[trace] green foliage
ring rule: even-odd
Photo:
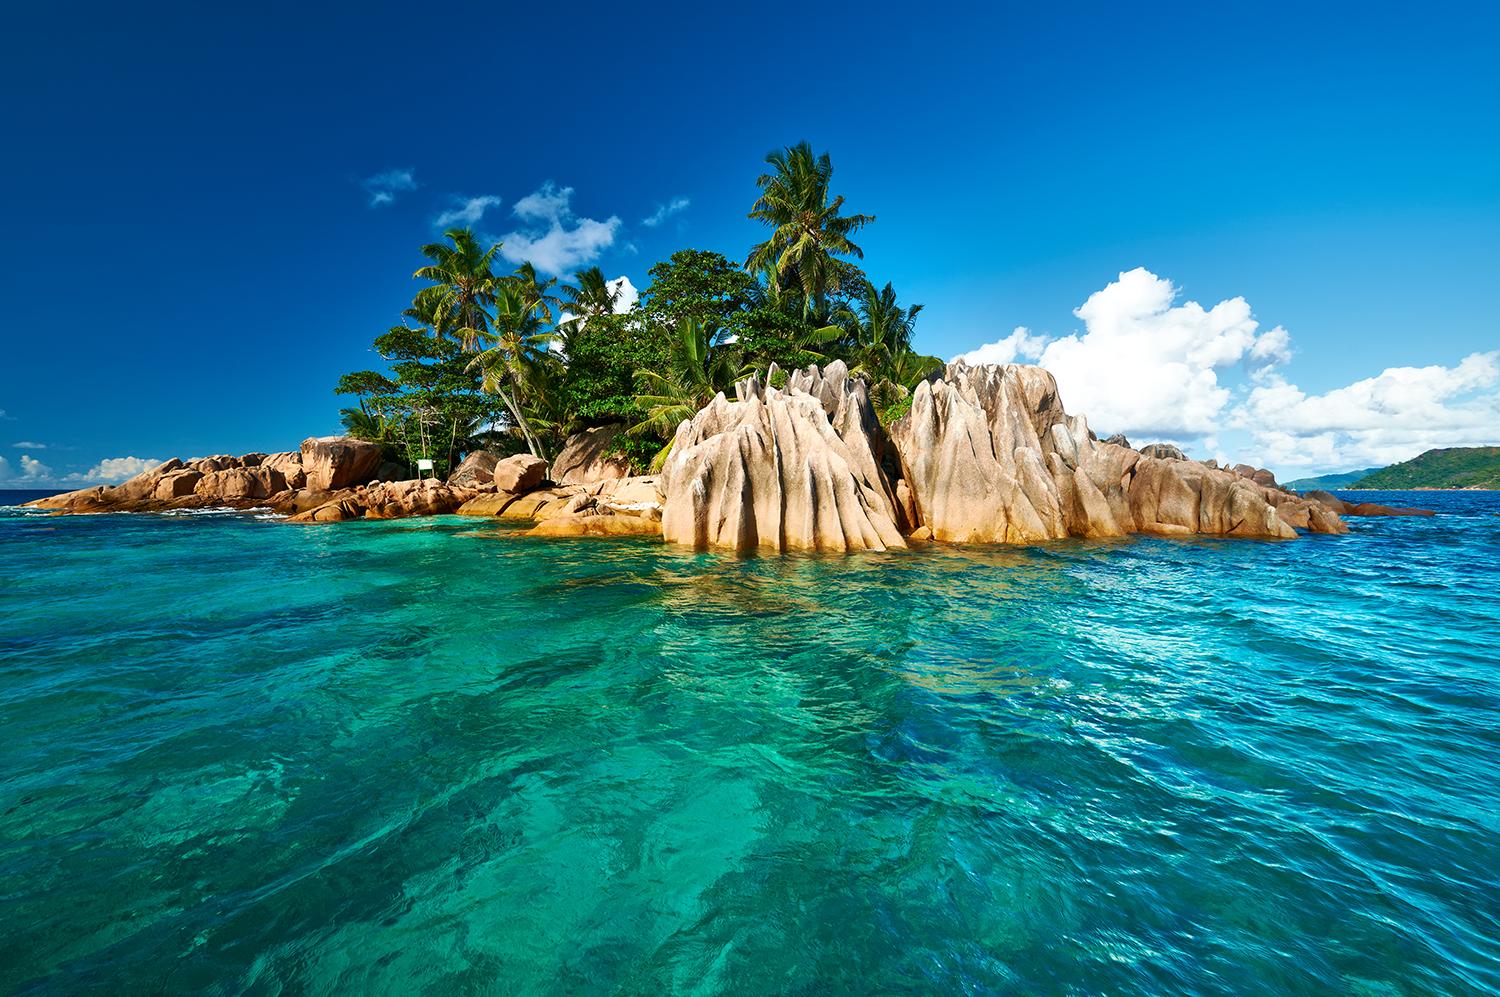
[[[636,372],[636,404],[641,413],[641,420],[629,429],[631,435],[669,441],[681,421],[690,418],[719,392],[732,390],[735,374],[731,351],[723,344],[717,328],[695,319],[685,318],[678,321],[672,329],[667,363],[659,368],[642,368]]]
[[[912,405],[913,395],[909,392],[877,411],[877,415],[881,424],[888,429],[897,421],[909,413]]]
[[[842,214],[843,198],[831,192],[832,162],[803,143],[771,154],[751,215],[771,227],[769,239],[753,249],[745,268],[716,252],[686,248],[649,268],[649,282],[637,307],[618,315],[619,295],[598,266],[581,270],[560,287],[526,263],[510,274],[495,273],[500,246],[483,246],[469,229],[453,229],[420,250],[427,261],[413,276],[424,282],[398,325],[374,341],[389,369],[353,371],[339,379],[336,391],[359,399],[342,413],[349,433],[383,442],[396,459],[433,458],[443,471],[476,446],[507,453],[523,449],[546,458],[574,431],[604,424],[626,425],[611,448],[640,467],[663,458],[676,426],[743,375],[775,365],[784,371],[841,359],[869,382],[871,401],[883,415],[903,412],[914,386],[942,363],[911,351],[912,330],[921,305],[902,307],[891,284],[878,289],[850,259],[864,256],[851,237],[874,217]]]
[[[1425,488],[1463,488],[1500,489],[1500,446],[1438,449],[1428,451],[1410,460],[1381,469],[1361,479],[1349,487],[1360,489],[1395,490]]]
[[[566,374],[561,385],[577,428],[634,421],[638,412],[636,401],[636,372],[643,369],[660,370],[667,365],[670,354],[670,345],[664,330],[655,324],[641,321],[638,316],[608,315],[590,321],[568,339]]]
[[[629,462],[634,473],[639,474],[646,474],[653,468],[655,460],[662,449],[662,443],[654,436],[639,436],[626,433],[621,433],[613,438],[605,450],[606,454],[623,458]]]
[[[640,308],[650,322],[668,328],[684,317],[710,323],[728,336],[738,334],[738,320],[750,303],[755,285],[754,277],[717,252],[688,249],[673,253],[669,259],[653,265],[648,272],[652,280],[642,294]]]
[[[806,141],[769,154],[765,161],[773,168],[756,179],[761,192],[748,216],[772,228],[770,238],[752,248],[745,266],[753,270],[770,270],[776,288],[801,294],[805,309],[818,307],[831,296],[853,287],[864,273],[840,256],[863,258],[863,250],[849,238],[875,219],[869,215],[841,215],[844,197],[831,195],[830,187],[833,169],[828,153],[815,156]]]
[[[433,337],[425,331],[397,325],[375,340],[376,350],[390,363],[391,377],[371,371],[357,371],[339,379],[337,393],[359,395],[359,408],[345,410],[345,425],[353,435],[385,444],[392,456],[411,467],[418,458],[432,458],[441,471],[457,463],[480,426],[498,415],[494,400],[482,392],[479,378],[467,369],[470,358],[451,340]]]

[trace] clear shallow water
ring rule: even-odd
[[[1359,496],[1449,509],[1437,519],[1352,520],[1353,535],[1285,543],[1158,540],[751,561],[681,553],[644,541],[533,542],[458,518],[304,528],[239,515],[54,517],[0,513],[0,992],[428,993],[675,992],[1476,993],[1500,987],[1500,493]]]

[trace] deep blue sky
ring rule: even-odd
[[[303,5],[12,8],[0,35],[4,328],[0,370],[0,444],[14,474],[21,441],[59,477],[109,457],[276,450],[337,428],[337,374],[372,363],[369,340],[398,319],[435,217],[459,195],[502,198],[480,231],[513,228],[512,204],[547,181],[572,188],[578,216],[622,219],[618,237],[597,262],[643,286],[650,263],[690,244],[741,258],[760,233],[746,217],[764,153],[803,137],[831,152],[849,208],[879,216],[862,240],[869,273],[926,306],[917,345],[946,357],[1022,326],[1061,335],[1082,327],[1071,311],[1122,271],[1143,265],[1206,305],[1243,294],[1264,326],[1285,325],[1295,339],[1297,385],[1322,392],[1394,366],[1445,364],[1500,344],[1494,304],[1500,270],[1500,19],[1485,6],[1416,5],[1394,14],[1363,6],[1119,5],[1054,14],[1033,3],[1017,9],[756,4],[642,7],[368,6],[342,13],[311,12]],[[394,168],[411,169],[418,187],[374,208],[361,179]],[[691,205],[655,229],[640,220],[676,197]]]

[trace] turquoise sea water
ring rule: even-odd
[[[1446,511],[1436,519],[1354,520],[1352,535],[1286,542],[1153,540],[750,560],[675,551],[645,540],[538,542],[459,518],[301,528],[247,515],[45,517],[0,509],[0,992],[419,993],[1486,993],[1500,982],[1500,493],[1396,495]]]

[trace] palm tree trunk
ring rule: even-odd
[[[527,442],[528,450],[534,455],[546,460],[548,459],[543,447],[531,428],[513,395],[513,389],[502,388],[497,393],[504,403]]]

